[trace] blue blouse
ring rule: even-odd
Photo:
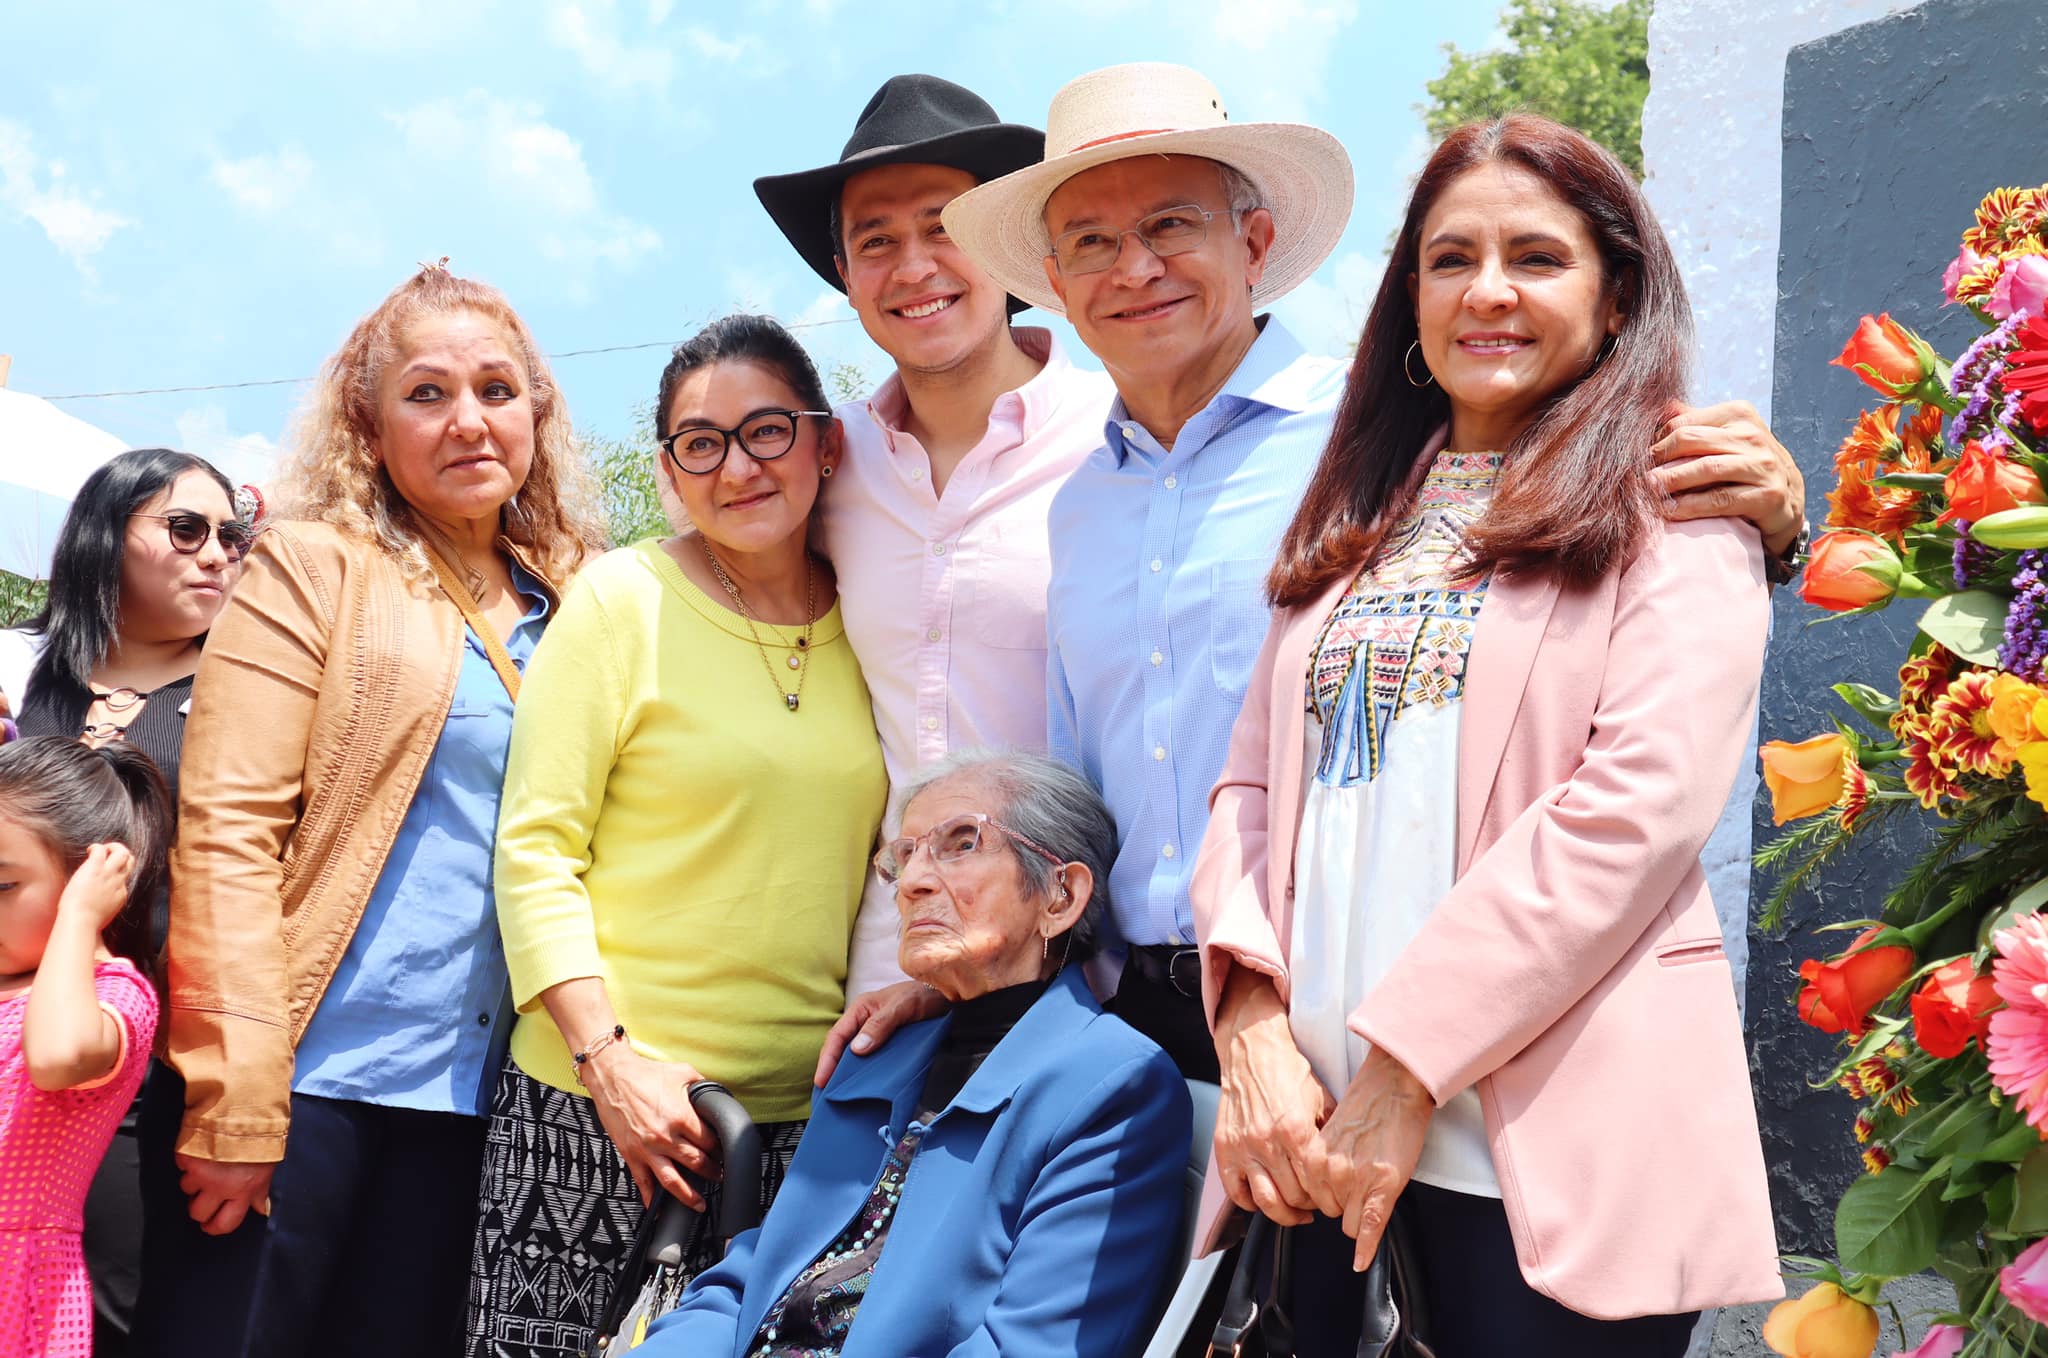
[[[430,1111],[485,1115],[512,1026],[509,986],[491,881],[496,826],[514,709],[479,637],[467,629],[457,684],[441,735],[350,944],[296,1049],[294,1093]],[[550,614],[541,582],[515,563],[512,580],[530,605],[505,647],[522,673]]]

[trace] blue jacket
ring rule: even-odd
[[[843,1350],[843,1358],[1122,1358],[1136,1349],[1177,1264],[1192,1111],[1182,1077],[1158,1047],[1098,1007],[1077,967],[1056,978],[934,1120],[910,1166],[890,1234]],[[655,1324],[635,1358],[741,1358],[768,1309],[840,1233],[873,1189],[891,1146],[906,1132],[947,1018],[907,1027],[866,1057],[848,1055],[820,1096],[782,1189],[762,1226],[737,1238],[724,1262],[695,1279],[676,1309]]]

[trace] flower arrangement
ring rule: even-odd
[[[1967,308],[1986,328],[1951,364],[1888,314],[1864,318],[1836,361],[1880,394],[1839,447],[1826,531],[1814,544],[1800,593],[1808,603],[1843,617],[1919,600],[1918,632],[1892,693],[1855,683],[1834,686],[1847,711],[1834,730],[1794,743],[1771,741],[1760,753],[1776,824],[1792,827],[1756,856],[1777,877],[1760,924],[1781,926],[1789,897],[1850,843],[1892,817],[1933,815],[1932,844],[1888,894],[1877,917],[1832,927],[1856,932],[1845,951],[1800,966],[1798,1017],[1844,1044],[1829,1080],[1861,1105],[1853,1128],[1866,1169],[1837,1207],[1835,1258],[1790,1260],[1818,1285],[1775,1309],[1763,1336],[1778,1353],[1806,1358],[1867,1358],[1878,1339],[1876,1307],[1885,1281],[1935,1268],[1956,1286],[1958,1303],[1906,1358],[2048,1354],[2048,1122],[2048,914],[2048,766],[2048,285],[2048,186],[1987,194],[1942,285],[1948,302]]]

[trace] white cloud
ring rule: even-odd
[[[216,157],[208,177],[242,209],[260,216],[272,215],[300,196],[311,181],[313,164],[301,150],[288,146],[275,153],[260,154],[237,160]]]
[[[175,420],[179,448],[205,458],[221,471],[231,483],[265,485],[277,476],[279,448],[274,440],[257,433],[230,434],[222,407],[210,404],[183,411]]]
[[[1213,69],[1231,104],[1235,121],[1314,121],[1310,113],[1322,98],[1330,56],[1336,49],[1338,35],[1358,17],[1357,0],[1264,0],[1257,5],[1238,0],[1217,0],[1210,32],[1216,44],[1214,56],[1202,69]]]
[[[444,181],[459,187],[463,175],[480,173],[482,194],[533,230],[537,246],[545,258],[569,263],[598,259],[625,270],[661,246],[661,236],[652,226],[606,209],[577,139],[543,119],[539,107],[473,91],[463,97],[431,101],[391,117],[417,161],[438,161],[448,170]]]
[[[477,30],[488,0],[352,0],[348,5],[308,4],[301,0],[272,0],[271,8],[303,45],[318,48],[346,47],[369,52],[389,52],[403,47],[444,43]]]
[[[737,63],[749,51],[750,43],[747,39],[728,39],[699,26],[693,26],[684,30],[681,35],[686,43],[700,58],[729,65]]]
[[[629,91],[642,86],[657,94],[665,91],[671,75],[671,56],[667,50],[646,42],[628,43],[616,31],[616,0],[566,0],[551,7],[547,15],[547,34],[552,41],[574,55],[586,70],[609,91]],[[650,25],[659,25],[666,16],[667,5],[661,4],[658,13],[650,9]]]
[[[118,229],[135,224],[133,219],[98,206],[93,195],[66,182],[66,168],[61,162],[44,160],[34,151],[29,130],[16,123],[0,118],[0,211],[35,222],[54,246],[89,279],[96,277],[91,261]]]

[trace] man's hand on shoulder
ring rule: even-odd
[[[1735,400],[1705,407],[1675,406],[1659,440],[1652,446],[1658,480],[1673,501],[1667,515],[1676,521],[1725,516],[1743,518],[1758,526],[1768,556],[1782,559],[1799,540],[1805,525],[1803,476],[1788,450],[1777,440],[1752,404]]]
[[[867,993],[853,1000],[826,1036],[814,1075],[814,1086],[821,1089],[828,1083],[843,1053],[849,1049],[863,1055],[876,1049],[901,1027],[946,1013],[950,1005],[934,988],[918,982],[905,981]]]

